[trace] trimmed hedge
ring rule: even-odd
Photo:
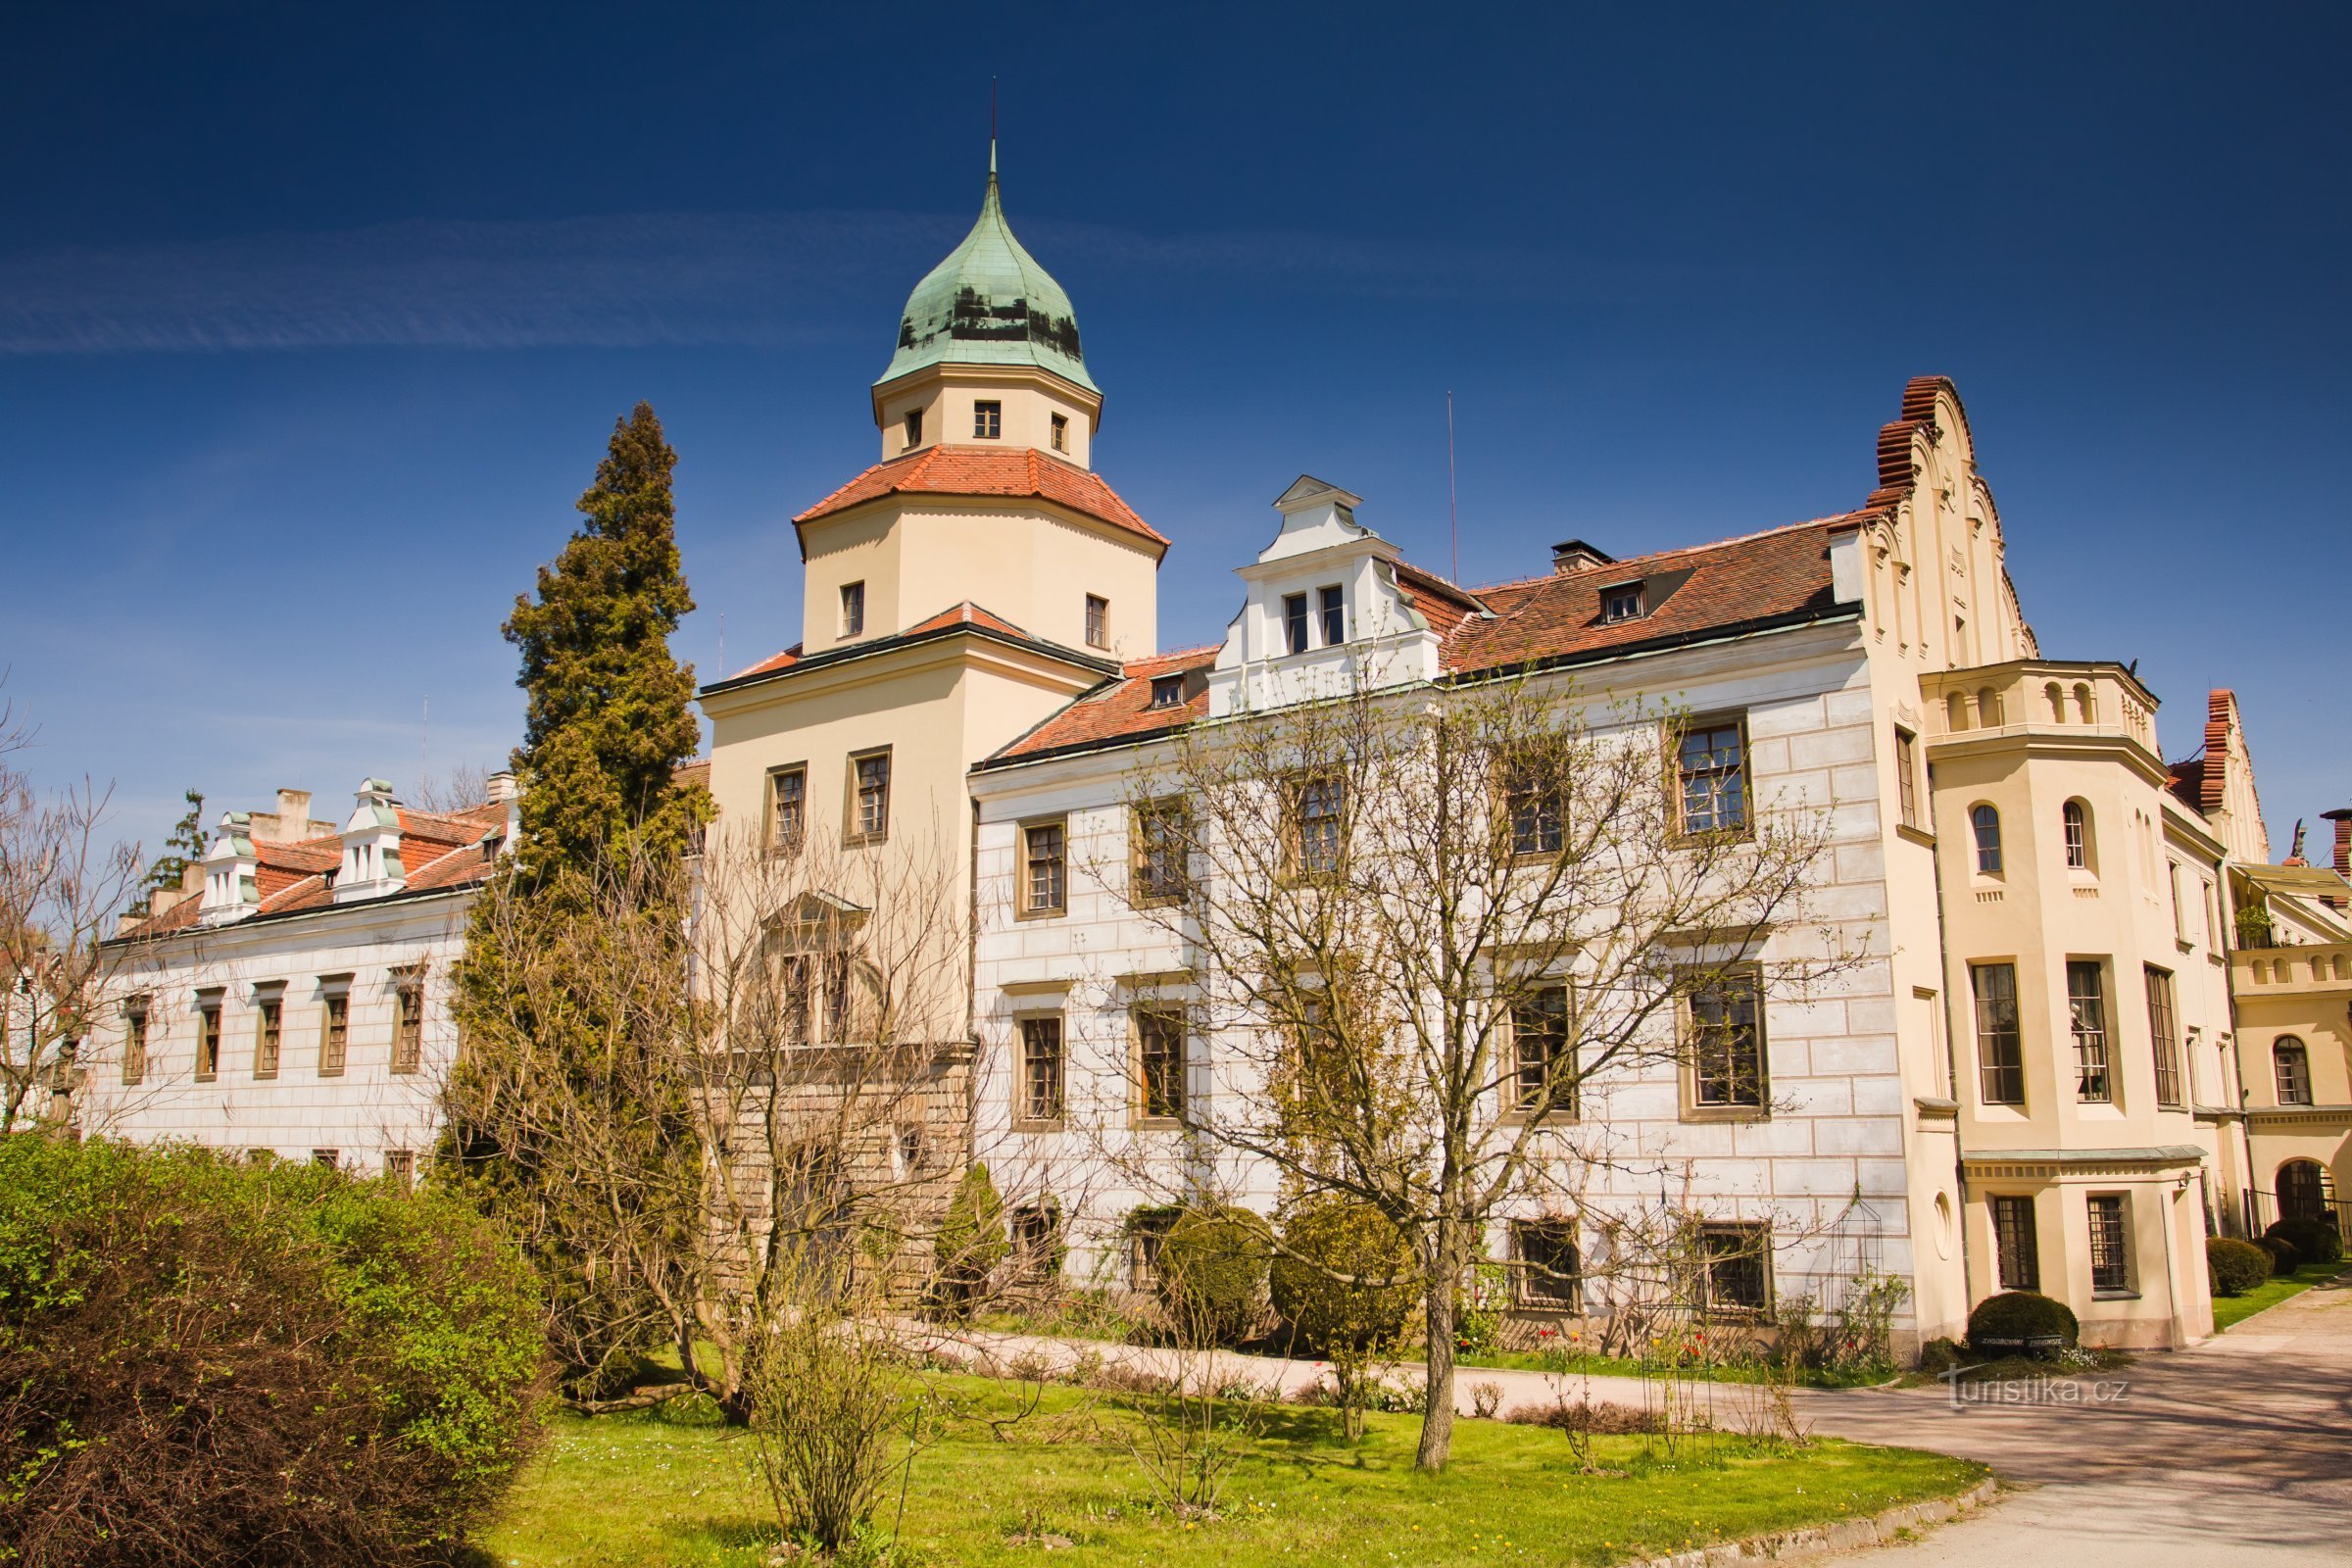
[[[2025,1353],[2044,1353],[2044,1348],[2002,1343],[2056,1339],[2061,1348],[2078,1344],[2079,1324],[2075,1313],[2063,1302],[2034,1292],[2011,1291],[1985,1298],[1971,1312],[1968,1325],[1971,1349],[1981,1353],[2023,1348]]]
[[[2239,1296],[2259,1287],[2275,1272],[2273,1254],[2260,1246],[2235,1238],[2216,1237],[2207,1239],[2206,1251],[2212,1288],[2216,1295],[2228,1297]]]
[[[22,1561],[94,1568],[188,1562],[393,1565],[440,1559],[496,1504],[538,1437],[545,1345],[535,1282],[514,1248],[469,1205],[447,1194],[407,1192],[310,1165],[24,1135],[0,1140],[0,1537]]]
[[[2318,1264],[2331,1264],[2341,1261],[2343,1254],[2342,1240],[2336,1224],[2332,1219],[2288,1218],[2277,1221],[2266,1230],[2265,1237],[2277,1237],[2289,1243],[2305,1261]]]
[[[1272,1231],[1265,1219],[1252,1211],[1229,1205],[1210,1204],[1186,1207],[1169,1225],[1158,1250],[1155,1266],[1162,1300],[1181,1329],[1219,1344],[1238,1343],[1261,1323],[1267,1309]]]
[[[2272,1272],[2278,1276],[2291,1276],[2299,1270],[2303,1261],[2302,1254],[2296,1247],[2282,1237],[2265,1236],[2257,1245],[2267,1252],[2272,1260]]]
[[[1300,1348],[1318,1356],[1362,1354],[1398,1339],[1419,1299],[1411,1241],[1376,1208],[1358,1202],[1324,1201],[1293,1211],[1283,1226],[1284,1251],[1273,1258],[1269,1281],[1273,1307],[1295,1328]],[[1394,1284],[1365,1284],[1332,1278],[1332,1273],[1393,1278]]]

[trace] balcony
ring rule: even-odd
[[[2160,767],[2154,725],[2155,700],[2125,667],[2107,662],[2053,662],[2034,660],[1944,671],[1921,677],[1922,691],[1932,723],[1931,745],[1938,748],[1967,741],[2019,737],[2125,742]]]

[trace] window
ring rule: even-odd
[[[2110,1069],[2103,963],[2095,960],[2069,960],[2067,974],[2072,1028],[2078,1061],[2078,1097],[2083,1102],[2111,1102],[2114,1097]]]
[[[272,1079],[277,1076],[281,1053],[283,1001],[282,991],[273,990],[260,994],[257,1006],[257,1031],[254,1075],[255,1079]]]
[[[2181,893],[2181,867],[2179,862],[2167,859],[2171,910],[2177,942],[2185,946],[2191,939]]]
[[[2298,1037],[2281,1035],[2274,1046],[2274,1064],[2278,1102],[2281,1105],[2309,1105],[2315,1102],[2307,1048]]]
[[[907,413],[905,417],[905,444],[906,448],[913,448],[922,444],[923,428],[923,412],[918,409]]]
[[[1183,687],[1185,678],[1180,674],[1154,676],[1152,680],[1150,690],[1150,707],[1155,710],[1181,707],[1184,703]]]
[[[2090,869],[2088,820],[2087,807],[2081,800],[2068,800],[2062,807],[2062,824],[2065,852],[2065,863],[2069,869],[2085,870]]]
[[[1760,1313],[1771,1309],[1769,1230],[1765,1226],[1748,1224],[1711,1224],[1700,1227],[1699,1238],[1702,1268],[1698,1281],[1703,1308],[1713,1312]]]
[[[1600,593],[1600,620],[1605,624],[1640,618],[1645,612],[1643,584],[1635,583],[1605,588]]]
[[[861,580],[843,585],[840,590],[840,634],[844,639],[862,635],[864,620],[864,585]]]
[[[1060,414],[1054,414],[1050,416],[1050,444],[1053,451],[1065,454],[1068,450],[1068,417]]]
[[[1919,811],[1917,770],[1917,742],[1912,732],[1898,727],[1894,731],[1894,764],[1896,769],[1899,817],[1900,825],[1916,829],[1922,826]]]
[[[1756,980],[1736,978],[1703,984],[1689,999],[1694,1103],[1701,1108],[1763,1108],[1767,1091],[1763,1038],[1759,1018],[1759,998]]]
[[[994,400],[982,400],[974,403],[974,438],[979,439],[996,439],[1001,436],[1002,424],[1002,403]]]
[[[1335,873],[1341,864],[1344,835],[1344,782],[1330,775],[1312,775],[1293,781],[1292,861],[1298,874],[1321,877]]]
[[[122,1084],[135,1086],[143,1082],[147,1070],[149,1012],[145,998],[134,998],[125,1004],[123,1011],[125,1040],[121,1075]]]
[[[1063,1111],[1063,1066],[1062,1022],[1057,1016],[1026,1017],[1019,1021],[1021,1055],[1016,1111],[1021,1120],[1032,1123],[1057,1123]]]
[[[846,954],[798,954],[785,960],[783,980],[786,1004],[787,1044],[840,1043],[848,1039],[850,960]]]
[[[1746,799],[1743,725],[1737,722],[1696,725],[1681,736],[1678,759],[1683,832],[1690,833],[1741,831],[1746,827]]]
[[[313,1149],[311,1152],[312,1163],[329,1169],[337,1168],[339,1164],[339,1150],[331,1149]]]
[[[1563,817],[1561,792],[1535,767],[1505,768],[1503,795],[1514,856],[1556,856],[1563,846]]]
[[[1024,915],[1061,914],[1066,907],[1066,825],[1059,820],[1025,825],[1022,829],[1023,858],[1020,910]]]
[[[415,1073],[420,1069],[423,1011],[422,973],[414,967],[394,972],[395,1013],[390,1071],[397,1073]]]
[[[2004,870],[1998,810],[1988,804],[1981,803],[1971,808],[1969,815],[1976,849],[1976,869],[1980,874],[1998,875]]]
[[[891,776],[891,753],[887,749],[851,758],[853,800],[854,841],[877,842],[887,838],[889,822]]]
[[[321,1039],[318,1071],[322,1076],[339,1075],[345,1070],[348,1051],[350,998],[347,990],[336,990],[325,994]]]
[[[2278,1169],[2276,1180],[2278,1212],[2281,1219],[2321,1219],[2328,1216],[2328,1184],[2325,1170],[2319,1161],[2307,1157],[2284,1161]]]
[[[1323,642],[1326,647],[1340,646],[1348,641],[1344,588],[1338,585],[1328,585],[1318,589],[1320,626]]]
[[[1283,603],[1283,614],[1287,652],[1296,655],[1307,651],[1309,642],[1308,598],[1304,593],[1285,595]]]
[[[2209,949],[2218,949],[2219,945],[2216,912],[2217,902],[2214,883],[2209,880],[2201,880],[2200,904],[2204,930],[2204,945]]]
[[[2147,1005],[2154,1060],[2157,1102],[2161,1107],[2180,1108],[2185,1105],[2176,1017],[2174,974],[2153,966],[2144,967]]]
[[[1529,1113],[1556,1111],[1569,1118],[1577,1114],[1577,1083],[1573,1062],[1563,1062],[1569,1052],[1569,1012],[1567,988],[1563,985],[1544,988],[1511,1004],[1511,1029],[1515,1066],[1514,1108]]]
[[[807,817],[807,772],[805,764],[774,769],[769,775],[770,850],[776,854],[798,853],[804,842]]]
[[[1085,597],[1084,612],[1085,639],[1089,647],[1108,648],[1107,614],[1108,611],[1107,599],[1090,594]]]
[[[2095,1295],[2111,1296],[2132,1294],[2127,1195],[2094,1195],[2087,1199],[2091,1281]]]
[[[923,1130],[919,1125],[906,1125],[897,1128],[894,1143],[894,1151],[897,1176],[901,1179],[910,1178],[918,1174],[922,1168],[925,1156]]]
[[[198,1012],[198,1030],[194,1073],[195,1079],[208,1082],[217,1076],[221,1037],[221,998],[217,992],[200,997]]]
[[[1513,1258],[1517,1264],[1516,1297],[1521,1306],[1575,1310],[1581,1304],[1579,1256],[1573,1224],[1557,1221],[1512,1221],[1510,1231]]]
[[[1058,1206],[1050,1199],[1041,1202],[1014,1207],[1009,1218],[1014,1267],[1017,1272],[1030,1277],[1051,1276],[1059,1273],[1062,1250],[1059,1242]]]
[[[1189,816],[1182,799],[1170,798],[1138,806],[1133,824],[1134,846],[1131,872],[1131,902],[1139,906],[1162,905],[1180,901],[1187,891],[1190,826]]]
[[[1130,1216],[1127,1223],[1131,1284],[1138,1291],[1152,1288],[1157,1283],[1157,1262],[1163,1244],[1176,1216],[1176,1211],[1169,1209],[1139,1209]]]
[[[413,1151],[394,1150],[384,1152],[384,1177],[403,1191],[411,1190],[414,1186],[416,1167],[416,1155]]]
[[[2023,1105],[2025,1102],[2022,1038],[2014,963],[1996,962],[1971,965],[1980,1067],[1981,1098],[1985,1104]]]
[[[1135,1013],[1140,1116],[1152,1120],[1180,1120],[1184,1114],[1186,1094],[1185,1022],[1181,1009],[1169,1007],[1138,1008]]]
[[[1993,1197],[1990,1200],[1996,1249],[1996,1266],[1999,1286],[2004,1290],[2039,1292],[2038,1250],[2034,1203],[2031,1197]]]

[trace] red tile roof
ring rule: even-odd
[[[1039,641],[1025,630],[967,600],[921,621],[909,628],[904,635],[914,636],[957,625],[977,625],[1026,641]]]
[[[1216,660],[1221,645],[1210,645],[1125,662],[1122,673],[1082,696],[996,754],[997,759],[1025,757],[1132,739],[1172,729],[1206,716],[1207,701],[1203,675]],[[1150,705],[1153,678],[1168,675],[1188,675],[1189,699],[1174,707],[1154,708]]]
[[[760,674],[771,673],[787,668],[799,662],[803,656],[804,644],[797,644],[725,678],[733,680]]]
[[[872,466],[795,518],[796,524],[806,524],[891,494],[1037,498],[1128,530],[1164,547],[1169,543],[1095,473],[1031,448],[963,446],[941,444]]]
[[[967,627],[1097,669],[1111,667],[1112,661],[1097,650],[1075,650],[1044,640],[1007,619],[972,602],[965,601],[923,619],[904,631],[820,651],[811,657],[799,644],[703,689],[707,693],[758,677],[780,673],[804,664],[818,665],[890,649],[917,640],[935,637]]]

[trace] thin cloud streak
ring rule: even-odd
[[[648,214],[519,221],[407,221],[326,233],[277,233],[134,246],[64,248],[0,257],[0,356],[242,352],[370,347],[495,349],[720,344],[774,346],[834,338],[871,325],[861,308],[902,291],[961,234],[966,220],[933,215],[865,212],[722,215]],[[1345,236],[1297,231],[1244,231],[1170,239],[1082,222],[1023,223],[1026,239],[1067,272],[1218,276],[1223,282],[1388,299],[1517,299],[1562,281],[1561,260],[1539,253],[1442,245],[1368,245]],[[1664,283],[1654,268],[1638,277],[1585,276],[1583,291],[1613,294]]]

